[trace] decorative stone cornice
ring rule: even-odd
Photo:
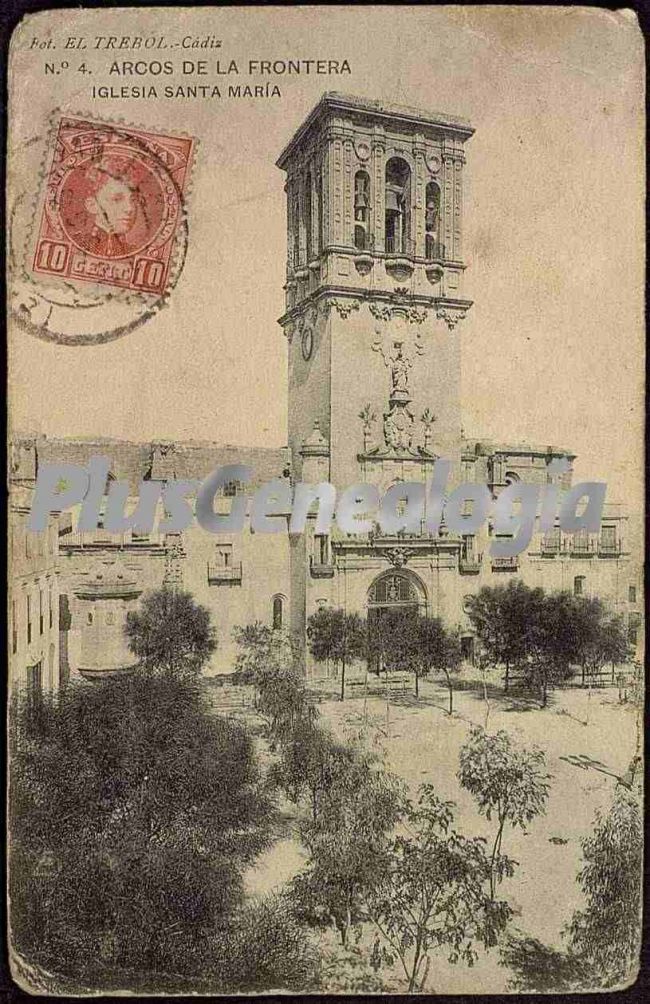
[[[424,322],[428,316],[428,312],[426,307],[412,305],[408,306],[398,298],[392,301],[370,302],[369,309],[372,315],[377,319],[384,322],[388,322],[395,316],[401,316],[406,318],[410,321],[420,324]]]
[[[397,287],[393,293],[377,291],[372,293],[356,288],[349,291],[339,286],[320,290],[291,308],[278,320],[289,340],[298,332],[306,311],[312,311],[314,321],[318,313],[327,318],[333,306],[344,320],[354,311],[358,311],[364,302],[375,319],[384,324],[399,316],[419,326],[432,315],[446,322],[450,330],[464,317],[472,305],[472,301],[438,296],[425,297],[415,296],[404,291],[405,287]],[[462,264],[454,263],[454,268],[462,268]]]

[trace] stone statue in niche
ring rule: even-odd
[[[392,357],[391,374],[391,397],[408,397],[408,370],[411,365],[411,361],[404,356],[402,342],[395,342],[395,353]]]

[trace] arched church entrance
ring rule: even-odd
[[[382,573],[373,582],[368,592],[367,605],[368,627],[371,632],[381,619],[390,613],[402,611],[405,615],[415,612],[426,613],[427,603],[426,591],[424,585],[417,575],[409,570],[401,569]],[[378,657],[372,656],[369,662],[369,668],[372,672],[379,673],[381,668]]]

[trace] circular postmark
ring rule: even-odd
[[[190,137],[175,136],[64,115],[57,123],[37,207],[25,181],[14,185],[9,207],[8,248],[10,312],[20,328],[39,338],[71,345],[98,344],[119,338],[150,319],[165,305],[183,270],[188,244],[188,228],[185,200],[194,142]],[[34,150],[43,144],[38,138],[20,148],[18,159],[31,164],[31,171],[23,164],[12,172],[14,179],[34,177]]]

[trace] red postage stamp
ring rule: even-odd
[[[190,171],[194,140],[188,137],[176,137],[128,127],[64,116],[58,125],[46,186],[33,262],[34,272],[157,294],[164,292],[168,286],[175,245],[184,222],[183,202]]]

